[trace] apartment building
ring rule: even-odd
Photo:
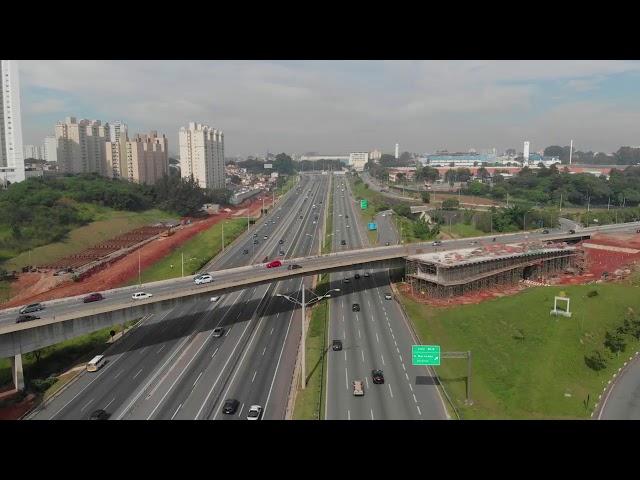
[[[26,159],[33,158],[31,159],[44,160],[43,150],[40,146],[32,145],[24,145],[23,151],[24,153],[24,158]]]
[[[57,162],[57,140],[55,136],[47,136],[44,140],[43,150],[44,160],[48,162]]]
[[[117,135],[112,136],[113,141],[106,143],[106,152],[105,167],[108,171],[107,176],[111,178],[122,178],[137,183],[153,185],[168,172],[168,140],[164,134],[160,136],[156,131],[151,131],[149,135],[136,134],[133,139],[129,139],[125,128]]]
[[[89,120],[83,119],[79,121],[74,117],[67,117],[64,122],[58,122],[55,127],[55,133],[57,144],[57,157],[60,173],[89,173],[93,172],[107,176],[106,159],[106,144],[110,136],[110,127],[108,123],[103,123],[98,120]]]
[[[181,177],[186,178],[193,177],[201,187],[211,189],[224,188],[225,183],[224,172],[224,135],[221,131],[199,123],[190,122],[187,127],[181,127],[179,131],[179,142]]]
[[[349,158],[349,165],[357,171],[363,171],[365,166],[369,160],[369,152],[353,152],[355,153],[350,153]]]
[[[23,181],[25,177],[24,157],[23,152],[19,81],[18,66],[16,60],[0,60],[1,89],[0,100],[0,185]]]

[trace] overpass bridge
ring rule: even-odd
[[[87,304],[82,303],[83,295],[44,302],[45,309],[38,313],[41,319],[22,323],[15,323],[19,308],[0,310],[0,358],[14,357],[14,365],[18,368],[20,355],[85,334],[152,314],[159,313],[187,302],[192,302],[258,285],[297,277],[364,268],[403,268],[407,256],[432,252],[465,248],[472,239],[484,243],[492,243],[491,237],[479,237],[445,241],[437,248],[428,242],[348,250],[328,254],[284,260],[282,267],[267,269],[264,264],[253,265],[210,272],[215,280],[211,283],[200,285],[194,283],[195,276],[191,276],[104,291],[105,300]],[[511,243],[531,241],[577,241],[590,238],[594,233],[600,232],[633,230],[640,228],[640,221],[630,223],[586,228],[572,233],[556,231],[549,234],[534,232],[496,235],[496,243]],[[132,300],[131,295],[137,291],[151,293],[153,297],[143,300]],[[300,265],[297,269],[289,270],[288,265]]]

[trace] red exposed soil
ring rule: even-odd
[[[5,420],[17,420],[19,419],[34,407],[34,405],[36,398],[34,394],[28,394],[22,401],[0,408],[0,421]]]
[[[9,308],[25,304],[90,293],[119,287],[138,275],[138,251],[140,255],[140,267],[145,269],[173,251],[197,234],[211,227],[224,219],[230,218],[240,211],[244,211],[243,215],[247,215],[246,211],[259,213],[262,206],[262,201],[254,200],[243,206],[233,208],[231,212],[224,212],[202,219],[192,219],[193,223],[175,231],[172,236],[159,238],[141,247],[130,254],[123,257],[79,282],[67,281],[56,287],[52,280],[60,277],[53,277],[49,274],[36,273],[22,274],[16,282],[14,291],[21,292],[8,302],[2,305],[2,308]]]

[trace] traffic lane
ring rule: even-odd
[[[616,381],[608,395],[604,400],[604,404],[598,418],[604,420],[640,420],[640,357],[636,357]]]

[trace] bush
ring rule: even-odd
[[[587,297],[591,298],[596,296],[598,295],[598,291],[594,290],[587,292]]]
[[[449,198],[450,199],[445,199],[442,203],[442,209],[447,210],[451,210],[458,209],[459,207],[459,202],[457,199],[453,199]]]
[[[617,332],[612,334],[608,330],[605,334],[605,338],[604,345],[608,348],[614,353],[625,351],[624,350],[626,346],[626,343],[624,339],[621,334]]]
[[[594,351],[593,353],[584,357],[585,364],[591,369],[595,371],[598,371],[606,368],[606,360],[600,351]]]
[[[41,393],[45,391],[58,381],[58,377],[49,377],[45,379],[35,379],[30,382],[30,388],[36,392]]]

